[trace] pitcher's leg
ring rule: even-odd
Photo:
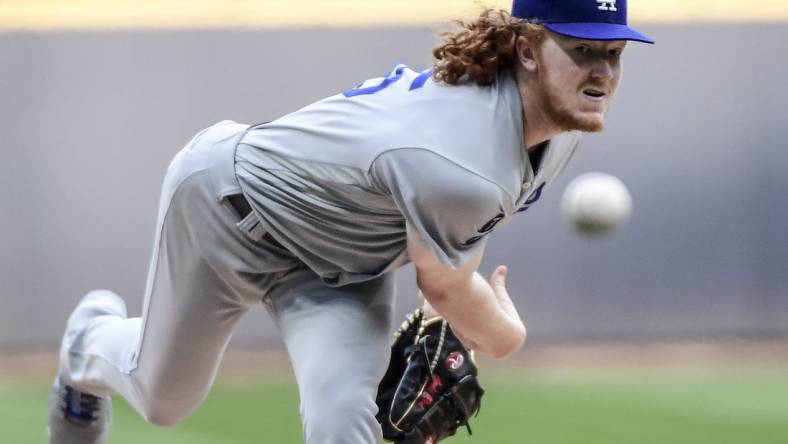
[[[272,296],[273,307],[272,312],[280,328],[289,353],[299,386],[304,437],[307,444],[378,444],[382,438],[380,427],[375,418],[377,411],[375,400],[377,386],[387,367],[389,355],[389,334],[392,312],[393,279],[389,276],[365,283],[339,288],[326,287],[312,273],[304,272],[297,283],[282,285],[287,289]]]
[[[223,208],[213,199],[200,198],[202,194],[212,192],[202,176],[208,172],[198,172],[185,180],[173,197],[171,205],[162,223],[158,245],[150,275],[143,318],[126,319],[125,313],[87,309],[77,324],[70,323],[63,346],[61,373],[66,381],[79,390],[98,395],[120,394],[151,423],[164,426],[172,425],[189,415],[205,398],[216,374],[222,356],[238,321],[254,301],[247,290],[243,295],[239,289],[251,287],[234,274],[235,258],[233,248],[235,221],[226,221]],[[98,294],[87,304],[106,307],[117,306],[117,301],[109,295]]]
[[[175,210],[164,224],[159,257],[149,299],[146,305],[136,365],[129,375],[134,384],[136,400],[133,405],[152,423],[164,426],[172,425],[190,415],[205,399],[216,375],[221,359],[239,320],[249,310],[251,301],[238,290],[239,285],[230,270],[223,270],[204,249],[209,242],[189,242],[188,237],[208,235],[191,230],[195,223],[183,220],[193,213]]]

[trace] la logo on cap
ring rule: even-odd
[[[600,10],[607,11],[617,11],[616,4],[616,0],[596,0],[599,5],[598,9]]]

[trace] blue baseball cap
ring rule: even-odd
[[[627,0],[514,0],[512,10],[512,16],[524,19],[537,20],[550,30],[559,34],[575,38],[590,40],[630,40],[653,44],[654,40],[630,28],[627,23]]]

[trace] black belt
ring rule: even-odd
[[[243,194],[232,195],[227,196],[228,201],[238,214],[242,221],[252,212],[252,208],[248,201]],[[283,246],[267,232],[263,235],[263,239],[277,247],[285,250],[287,249]]]
[[[237,194],[235,195],[231,195],[227,197],[228,200],[231,205],[236,211],[242,220],[252,212],[252,208],[243,194]]]

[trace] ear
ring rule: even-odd
[[[536,72],[538,68],[538,63],[536,59],[536,54],[531,42],[525,36],[518,36],[516,43],[516,55],[521,65],[528,71],[532,73]]]

